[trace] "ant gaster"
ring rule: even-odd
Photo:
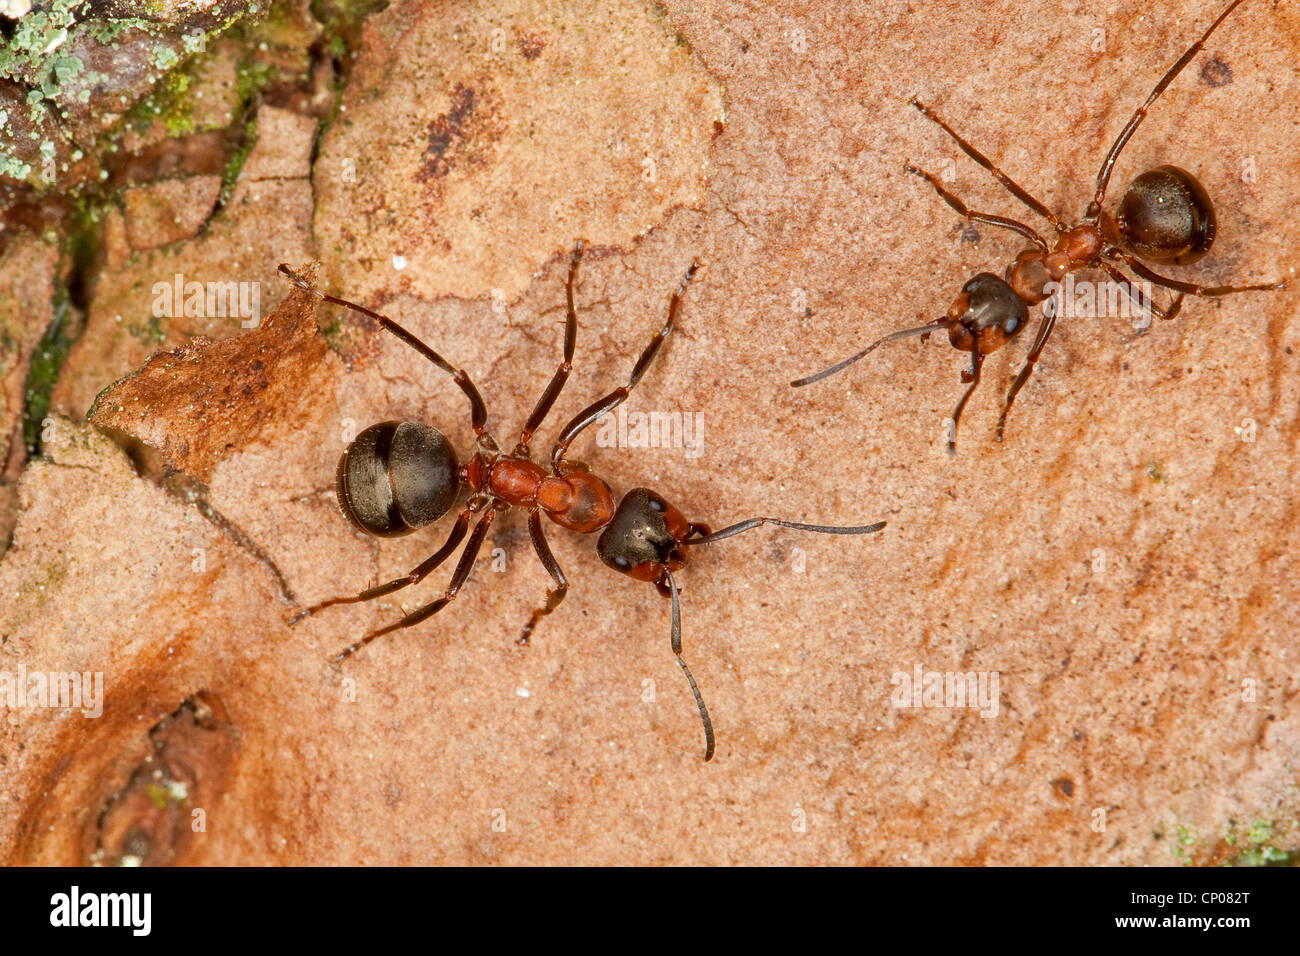
[[[953,412],[947,450],[955,455],[957,426],[967,401],[979,383],[983,360],[1022,331],[1029,321],[1029,308],[1047,300],[1065,275],[1091,266],[1105,270],[1142,310],[1170,320],[1179,312],[1185,294],[1210,297],[1242,292],[1284,289],[1284,280],[1254,285],[1208,287],[1159,275],[1141,260],[1184,265],[1197,261],[1211,248],[1217,223],[1211,202],[1203,186],[1186,170],[1165,164],[1137,176],[1125,191],[1115,217],[1102,209],[1113,165],[1154,102],[1201,49],[1210,35],[1243,0],[1234,0],[1196,42],[1171,67],[1127,123],[1105,157],[1097,177],[1095,194],[1080,223],[1069,227],[916,98],[911,104],[945,131],[971,159],[989,171],[1014,196],[1056,228],[1057,236],[1052,248],[1031,226],[1010,218],[972,211],[928,172],[906,163],[905,170],[926,179],[950,208],[971,221],[1012,230],[1034,244],[1018,254],[1002,278],[984,271],[967,280],[945,316],[927,324],[890,333],[848,358],[817,373],[791,382],[794,387],[806,386],[841,371],[884,343],[946,329],[952,347],[972,354],[971,368],[962,372],[962,381],[969,384]],[[1008,391],[997,426],[996,439],[1002,441],[1007,416],[1018,392],[1026,384],[1054,327],[1058,309],[1048,303],[1026,361]],[[1177,293],[1165,309],[1155,306],[1114,263],[1123,262],[1138,276]]]
[[[368,601],[414,585],[443,563],[470,534],[444,595],[364,637],[332,658],[338,663],[382,635],[417,624],[442,610],[460,591],[496,516],[513,506],[529,511],[528,526],[534,550],[553,582],[544,605],[533,612],[518,641],[525,645],[540,618],[554,611],[568,592],[567,579],[548,547],[541,520],[543,514],[562,527],[580,533],[601,532],[596,548],[603,563],[635,580],[651,583],[671,601],[670,645],[693,693],[704,729],[706,762],[714,756],[715,738],[707,708],[681,652],[679,590],[673,574],[685,564],[687,548],[716,541],[768,524],[809,532],[860,536],[880,530],[886,523],[838,528],[757,516],[716,531],[688,519],[654,490],[636,487],[616,503],[609,485],[584,465],[565,458],[570,445],[584,429],[624,402],[643,376],[676,323],[685,289],[699,266],[693,262],[670,300],[667,320],[636,362],[629,381],[581,411],[562,429],[550,452],[549,469],[531,459],[528,443],[554,405],[572,369],[578,327],[573,291],[584,244],[579,240],[572,254],[566,285],[567,313],[562,361],[535,406],[511,452],[505,454],[487,429],[487,407],[469,376],[394,321],[367,308],[321,292],[282,264],[279,270],[301,288],[323,300],[365,314],[451,376],[468,398],[477,448],[463,464],[448,440],[438,429],[419,422],[381,422],[361,431],[343,453],[337,471],[338,504],[346,517],[363,532],[382,537],[404,535],[447,514],[464,488],[470,493],[444,545],[407,575],[352,596],[333,598],[301,611],[292,622],[334,604]],[[482,513],[470,533],[471,517]]]

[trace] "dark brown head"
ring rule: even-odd
[[[644,488],[637,488],[628,492],[619,503],[614,516],[597,541],[597,553],[606,565],[637,580],[659,583],[663,578],[665,570],[676,571],[685,561],[680,545],[690,533],[691,526],[682,513],[655,492]]]
[[[341,510],[354,525],[372,535],[387,537],[403,535],[440,517],[451,508],[459,492],[460,472],[455,452],[445,437],[436,429],[419,423],[390,421],[370,426],[358,435],[343,453],[337,470],[337,493]]]
[[[1216,220],[1212,204],[1204,188],[1190,173],[1172,165],[1162,165],[1139,176],[1128,186],[1120,203],[1116,223],[1122,238],[1131,251],[1140,258],[1183,265],[1197,261],[1210,249],[1216,234]]]
[[[1024,328],[1028,321],[1028,307],[1007,282],[992,273],[982,272],[967,281],[949,309],[947,322],[950,343],[959,350],[987,355],[1001,347]]]

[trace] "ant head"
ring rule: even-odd
[[[419,423],[389,421],[370,426],[359,434],[343,453],[337,470],[337,489],[339,505],[344,514],[355,526],[372,535],[386,537],[403,535],[440,517],[450,509],[456,498],[460,483],[460,471],[455,452],[446,438],[436,429]]]
[[[1121,235],[1134,254],[1145,259],[1182,265],[1197,261],[1210,249],[1216,234],[1216,220],[1212,204],[1204,188],[1190,173],[1172,165],[1162,165],[1139,176],[1128,186],[1120,202],[1116,224]]]
[[[628,492],[619,503],[612,519],[597,541],[597,551],[602,561],[608,566],[637,580],[658,583],[666,577],[665,572],[676,570],[684,564],[684,556],[679,546],[691,534],[691,526],[682,513],[655,492],[644,488],[637,488]]]
[[[967,281],[949,309],[947,319],[950,343],[957,349],[986,355],[1003,346],[1025,326],[1028,320],[1028,307],[1007,282],[992,273],[983,272],[976,275]]]

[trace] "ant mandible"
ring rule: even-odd
[[[466,537],[473,515],[480,514],[443,595],[344,649],[331,660],[338,663],[382,635],[420,623],[440,611],[458,595],[496,516],[512,507],[527,509],[531,545],[553,582],[544,605],[533,612],[517,642],[524,645],[540,619],[554,611],[566,595],[569,583],[546,542],[541,519],[543,513],[561,527],[584,534],[601,531],[596,550],[603,563],[635,580],[649,582],[671,600],[670,644],[696,702],[705,733],[705,761],[716,751],[712,723],[700,691],[682,655],[679,592],[673,573],[684,565],[687,547],[714,542],[768,524],[809,532],[860,536],[880,530],[887,523],[847,527],[803,524],[770,517],[750,518],[717,531],[688,519],[653,489],[634,488],[616,504],[610,486],[581,463],[565,458],[570,445],[584,429],[624,402],[643,376],[676,323],[684,293],[700,265],[693,261],[670,300],[667,320],[635,363],[629,382],[583,409],[565,426],[551,449],[549,470],[531,460],[529,442],[551,410],[572,370],[577,331],[574,287],[584,243],[580,240],[572,253],[566,286],[567,312],[562,361],[535,406],[511,452],[504,453],[487,428],[487,406],[469,376],[396,322],[370,309],[317,290],[282,263],[278,270],[300,287],[323,300],[368,316],[453,378],[468,399],[477,448],[468,462],[460,463],[448,439],[434,427],[413,421],[376,423],[361,432],[344,451],[337,470],[338,503],[345,516],[360,530],[378,537],[405,535],[449,512],[464,487],[470,494],[443,546],[407,575],[352,596],[329,599],[298,613],[291,624],[330,605],[372,600],[416,584],[442,564]]]
[[[1171,165],[1162,165],[1137,176],[1125,191],[1114,218],[1101,209],[1114,164],[1153,103],[1201,49],[1208,38],[1242,0],[1234,0],[1196,42],[1173,64],[1127,123],[1105,157],[1097,177],[1095,195],[1079,224],[1068,226],[970,144],[921,101],[914,98],[911,104],[951,136],[968,156],[991,173],[1016,198],[1048,221],[1058,233],[1053,249],[1031,226],[1014,219],[972,211],[929,173],[908,163],[905,170],[926,179],[949,206],[966,219],[1014,231],[1035,245],[1019,253],[1002,278],[984,271],[967,280],[945,316],[927,324],[887,334],[857,353],[817,373],[791,382],[792,387],[806,386],[839,372],[885,343],[946,329],[953,348],[972,353],[972,366],[962,372],[962,382],[970,384],[953,411],[947,451],[955,455],[957,426],[964,408],[979,383],[983,360],[1018,334],[1028,323],[1030,307],[1046,301],[1066,274],[1091,267],[1103,269],[1143,311],[1170,320],[1179,312],[1185,294],[1206,297],[1285,288],[1285,281],[1252,285],[1208,287],[1159,275],[1141,260],[1184,265],[1197,261],[1210,249],[1217,228],[1213,207],[1203,186],[1189,172]],[[996,439],[1001,443],[1008,414],[1016,396],[1028,380],[1053,329],[1059,309],[1045,306],[1037,334],[1024,364],[1008,392],[997,424]],[[1125,262],[1140,277],[1177,293],[1166,308],[1156,307],[1114,263]]]

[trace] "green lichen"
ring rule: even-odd
[[[138,132],[144,132],[154,121],[161,121],[172,137],[186,136],[200,130],[195,119],[193,96],[203,90],[202,74],[207,38],[186,36],[184,40],[186,53],[183,59],[169,49],[159,48],[154,55],[155,67],[171,70],[160,79],[149,96],[135,104],[127,113],[128,120]],[[239,65],[236,72],[234,113],[236,118],[232,126],[242,122],[241,116],[277,77],[275,69],[267,63],[249,59]],[[244,47],[257,47],[251,40],[261,23],[247,24],[234,37]]]
[[[159,316],[150,316],[146,323],[132,323],[127,326],[128,332],[143,344],[154,347],[160,346],[165,341],[165,333]]]
[[[325,340],[327,345],[333,350],[337,352],[338,348],[342,341],[342,321],[336,314],[328,324],[324,326],[320,329],[322,336]]]
[[[71,305],[67,289],[60,286],[55,293],[53,318],[33,353],[26,381],[23,421],[23,435],[30,456],[34,456],[40,453],[42,426],[50,408],[52,392],[60,370],[76,336],[75,312]]]
[[[148,31],[153,29],[154,25],[148,21],[135,18],[124,18],[111,20],[89,22],[86,27],[89,36],[104,45],[112,44],[117,38],[129,30]]]
[[[210,41],[246,17],[243,11],[233,14],[207,32],[192,32],[179,36],[179,51],[175,24],[134,18],[103,20],[78,20],[88,9],[82,0],[52,0],[46,9],[33,10],[16,22],[12,37],[0,38],[0,79],[11,79],[26,89],[30,123],[39,127],[58,117],[67,118],[66,104],[89,104],[92,88],[113,89],[113,77],[89,70],[81,58],[69,52],[85,42],[113,48],[124,35],[134,33],[156,38],[147,59],[159,78],[154,91],[128,113],[127,121],[99,139],[95,151],[115,149],[123,129],[142,120],[162,119],[171,135],[180,136],[194,132],[193,111],[183,96],[190,77],[175,78],[180,71],[207,48]],[[53,182],[48,161],[35,168],[32,159],[9,145],[17,134],[4,117],[0,122],[0,175],[25,181],[39,187]],[[48,140],[39,145],[52,151],[55,142]]]
[[[57,57],[52,64],[52,74],[55,81],[55,93],[58,87],[69,83],[84,71],[85,67],[83,61],[75,56]]]
[[[333,35],[328,38],[323,45],[322,50],[329,56],[334,59],[341,59],[347,52],[347,45],[345,40],[341,36]]]
[[[35,575],[30,577],[20,585],[19,590],[20,597],[26,601],[33,602],[39,608],[47,601],[54,587],[67,578],[69,569],[64,565],[58,564],[48,564],[40,567]]]
[[[274,75],[274,71],[270,64],[255,60],[249,60],[239,64],[236,76],[236,94],[238,102],[241,106],[249,103],[269,86]]]
[[[1146,471],[1147,476],[1152,482],[1160,484],[1167,484],[1167,477],[1165,473],[1163,463],[1157,459],[1149,464]]]
[[[149,96],[139,101],[128,111],[127,116],[137,130],[142,131],[155,120],[161,121],[172,137],[191,134],[195,129],[192,105],[186,95],[191,88],[192,76],[186,71],[174,71],[161,79]]]
[[[335,120],[343,99],[341,94],[348,81],[351,64],[361,46],[362,26],[369,16],[387,7],[387,0],[312,0],[311,7],[312,15],[322,27],[322,34],[319,41],[322,51],[335,61],[337,66],[334,83],[336,93],[331,114],[323,119],[322,132],[330,127]]]
[[[30,164],[23,162],[12,156],[0,152],[0,175],[14,178],[20,180],[24,180],[30,175],[32,168]]]
[[[63,86],[80,74],[85,68],[79,58],[59,52],[67,42],[76,23],[76,10],[81,5],[80,0],[53,0],[48,9],[34,9],[19,19],[15,25],[13,35],[0,48],[0,77],[13,79],[27,86],[37,99],[57,99]],[[29,93],[29,105],[33,102]]]
[[[244,134],[240,142],[232,152],[223,170],[222,177],[222,184],[218,200],[218,206],[223,206],[228,202],[240,173],[257,140],[257,125],[255,119],[249,118],[245,124]]]
[[[151,59],[154,66],[158,69],[164,71],[170,71],[179,61],[179,55],[175,50],[168,46],[159,46],[154,49]]]
[[[45,96],[41,89],[33,89],[28,92],[26,99],[29,109],[29,121],[37,126],[45,120],[48,111],[45,102]]]
[[[218,201],[218,206],[224,206],[229,199],[239,175],[257,140],[256,107],[262,94],[276,79],[277,74],[273,67],[259,60],[246,60],[238,65],[236,73],[237,122],[242,122],[243,130],[230,154],[222,173],[222,184]]]
[[[345,48],[353,45],[348,41],[357,37],[362,23],[368,16],[388,6],[388,0],[313,0],[311,7],[313,17],[323,25],[325,37],[343,39]]]
[[[1194,832],[1186,826],[1180,824],[1177,828],[1175,841],[1172,847],[1173,854],[1179,865],[1184,866],[1194,865],[1195,859],[1195,848],[1196,838]]]
[[[1240,850],[1226,865],[1235,866],[1300,866],[1300,850],[1286,851],[1275,845],[1278,841],[1277,825],[1272,821],[1261,819],[1251,824],[1244,832],[1239,832],[1233,823],[1225,837],[1225,843]],[[1300,822],[1292,821],[1290,827],[1292,834],[1300,829]]]
[[[108,211],[113,206],[113,202],[109,197],[90,194],[81,194],[74,200],[69,220],[64,236],[64,247],[69,253],[74,263],[77,267],[85,266],[92,262],[98,250],[100,225]]]
[[[148,783],[144,789],[145,793],[159,810],[166,810],[170,803],[181,804],[187,801],[189,796],[185,783],[169,779],[162,783]]]

